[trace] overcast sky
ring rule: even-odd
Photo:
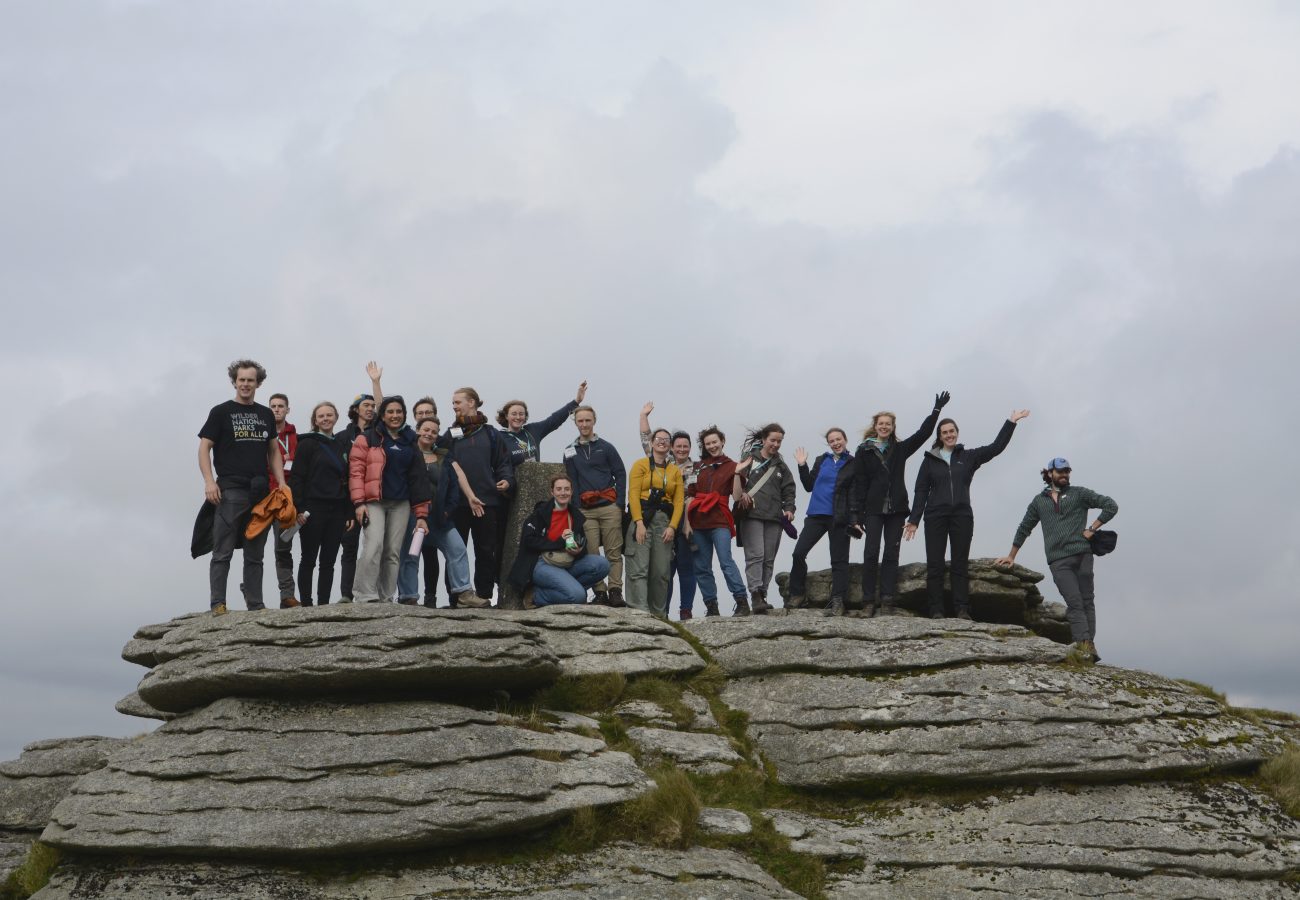
[[[1098,646],[1108,662],[1211,683],[1239,703],[1300,711],[1297,598],[1300,491],[1292,474],[1300,326],[1300,12],[1279,2],[1056,3],[542,2],[411,3],[70,0],[6,5],[0,15],[0,371],[18,408],[35,407],[34,428],[16,428],[3,452],[5,625],[0,634],[0,759],[34,739],[90,733],[134,734],[151,726],[112,711],[144,672],[118,656],[136,627],[207,606],[207,560],[188,559],[191,522],[202,497],[195,438],[209,408],[233,395],[223,369],[236,356],[260,359],[271,374],[258,399],[286,391],[300,428],[316,400],[344,404],[365,386],[364,361],[380,360],[389,392],[435,395],[445,410],[456,386],[475,385],[491,408],[516,395],[544,415],[588,378],[600,432],[634,459],[638,408],[653,398],[656,424],[694,430],[715,421],[737,442],[743,427],[775,419],[813,453],[831,424],[857,433],[878,409],[895,410],[908,433],[945,388],[966,444],[987,443],[1012,408],[1031,408],[1007,451],[978,475],[973,556],[1003,554],[1049,457],[1070,457],[1076,481],[1118,500],[1119,552],[1097,563]],[[1019,558],[1045,572],[1040,533]],[[542,447],[556,461],[572,430],[567,426]],[[903,562],[923,560],[921,540],[904,546]]]

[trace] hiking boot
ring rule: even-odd
[[[878,616],[893,616],[899,614],[893,597],[882,597],[879,609]]]
[[[693,612],[689,609],[681,609],[679,613],[679,621],[687,621],[693,619]]]
[[[481,597],[473,590],[466,590],[457,595],[456,599],[458,608],[469,608],[478,609],[489,608],[491,605],[490,600]]]
[[[735,606],[733,613],[733,617],[750,616],[751,612],[746,594],[739,594],[734,596]]]
[[[296,608],[302,605],[299,600],[292,596],[287,598],[282,598],[280,601],[280,608],[283,609]]]
[[[248,611],[256,611],[258,612],[266,610],[265,604],[260,603],[256,605],[248,605],[247,608]]]
[[[758,591],[753,593],[752,613],[756,615],[764,615],[774,608],[766,601],[766,596],[765,592]]]
[[[791,609],[800,609],[805,607],[807,603],[806,595],[802,594],[795,594],[797,595],[792,595],[786,603],[786,608]]]
[[[609,590],[609,598],[608,605],[612,608],[622,608],[626,607],[621,588],[614,587]]]
[[[399,598],[397,602],[401,605],[405,605],[414,606],[418,605],[418,598],[413,597],[409,598]]]
[[[601,590],[596,590],[594,593],[592,602],[592,604],[609,606],[609,595],[607,591]]]
[[[969,621],[973,621],[969,609],[966,607],[960,607],[956,614],[956,618]]]
[[[868,603],[864,605],[862,616],[866,618],[875,618],[881,615],[880,607],[874,603]]]
[[[211,606],[211,616],[222,616],[226,615],[228,611],[225,603],[218,603]]]
[[[704,603],[706,610],[705,617],[720,617],[720,612],[716,599],[711,601],[707,600]]]
[[[427,608],[437,608],[437,604],[436,597],[426,597],[423,601],[423,605]]]
[[[1090,640],[1079,642],[1078,647],[1080,651],[1089,657],[1092,662],[1098,662],[1100,658],[1094,642]]]
[[[843,599],[838,597],[832,597],[827,606],[823,612],[823,617],[842,617],[845,613],[845,608]]]
[[[354,602],[354,598],[350,596],[341,596],[338,602],[342,604],[351,604]]]

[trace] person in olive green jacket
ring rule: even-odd
[[[1100,659],[1095,646],[1096,622],[1094,604],[1093,554],[1091,540],[1100,527],[1118,513],[1118,505],[1111,498],[1089,489],[1070,485],[1071,467],[1067,459],[1056,457],[1040,472],[1046,486],[1030,503],[1013,539],[1009,554],[994,561],[996,565],[1008,567],[1013,564],[1021,546],[1038,523],[1042,521],[1046,556],[1055,583],[1067,606],[1067,616],[1076,648],[1088,655],[1096,662]],[[1101,512],[1089,524],[1087,515],[1092,508]]]

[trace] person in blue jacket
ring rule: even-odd
[[[829,534],[832,548],[832,595],[843,601],[848,589],[848,558],[849,538],[843,516],[837,522],[834,514],[836,487],[840,474],[853,460],[853,454],[847,450],[847,434],[842,428],[832,427],[824,435],[829,450],[817,458],[810,472],[807,451],[802,447],[797,448],[794,454],[801,483],[810,496],[802,530],[793,551],[793,558],[787,590],[790,596],[787,606],[793,609],[804,607],[806,600],[807,556],[824,535]]]
[[[905,540],[913,540],[920,520],[924,516],[927,565],[927,591],[930,617],[944,618],[943,595],[945,551],[951,542],[951,586],[956,618],[971,619],[969,607],[968,560],[973,534],[973,512],[970,501],[970,486],[976,472],[982,465],[1000,454],[1009,443],[1017,422],[1029,415],[1029,410],[1017,410],[1010,415],[992,444],[968,450],[958,442],[959,428],[953,419],[945,418],[938,423],[935,442],[922,458],[914,491],[914,501],[908,524],[904,528]]]

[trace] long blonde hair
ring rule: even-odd
[[[894,424],[893,436],[897,434],[897,418],[895,413],[891,411],[880,411],[873,415],[871,425],[863,432],[863,440],[875,437],[877,437],[875,427],[879,419],[883,416],[889,417]]]

